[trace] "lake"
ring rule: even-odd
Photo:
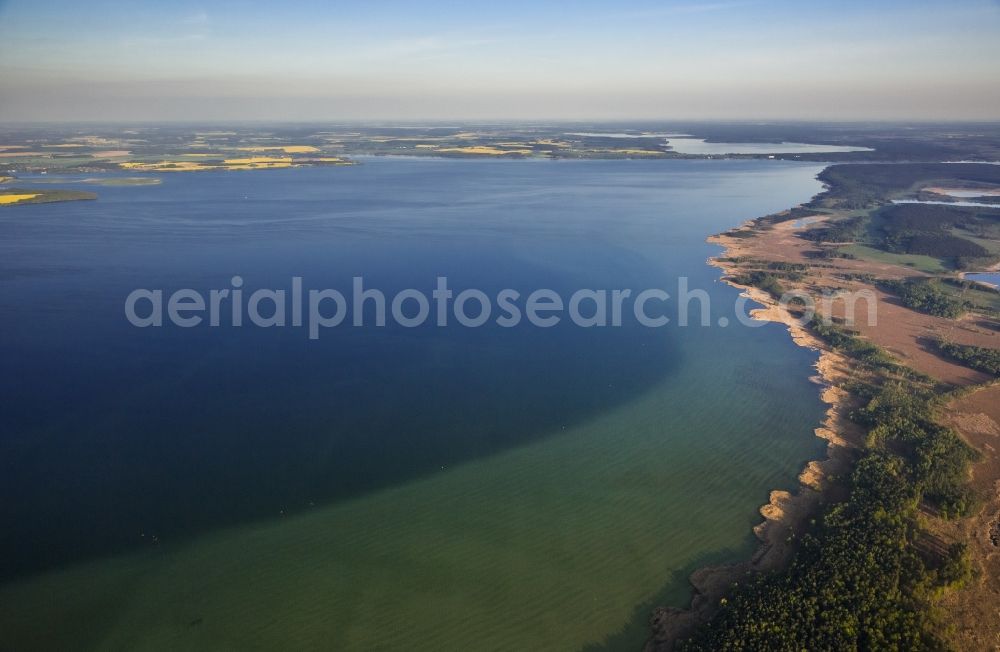
[[[964,279],[976,281],[992,285],[992,286],[1000,288],[1000,272],[985,272],[983,273],[967,273],[964,275]]]
[[[939,205],[959,207],[976,207],[997,208],[998,204],[992,204],[983,202],[961,201],[945,201],[923,200],[912,200],[900,199],[891,201],[895,204],[918,204]]]
[[[826,448],[811,432],[823,413],[817,386],[808,381],[817,354],[794,346],[780,325],[742,326],[733,318],[737,294],[705,260],[719,251],[704,238],[750,218],[793,206],[819,191],[819,165],[780,161],[500,161],[383,158],[350,167],[164,174],[160,186],[95,186],[99,201],[7,207],[0,214],[0,311],[4,316],[0,417],[0,519],[0,629],[10,649],[571,649],[641,646],[651,605],[686,605],[689,573],[702,565],[746,558],[756,546],[751,531],[771,489],[794,489],[801,466]],[[295,275],[310,287],[350,290],[353,276],[388,293],[414,287],[429,293],[440,275],[456,290],[549,289],[566,296],[579,289],[662,288],[673,294],[682,275],[711,298],[711,326],[649,328],[628,320],[620,327],[536,326],[338,326],[311,341],[303,327],[132,327],[124,316],[125,297],[134,289],[227,289],[236,274],[252,288],[286,288]]]
[[[869,151],[873,151],[872,148],[856,146],[845,146],[787,142],[773,143],[749,143],[707,142],[703,139],[695,138],[671,137],[667,141],[673,151],[683,154],[710,155],[743,154],[793,154],[816,153],[835,153]]]

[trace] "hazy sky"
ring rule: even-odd
[[[489,1],[239,2],[157,2],[0,0],[0,120],[453,119],[667,119],[700,118],[753,119],[1000,119],[1000,0],[906,1],[723,0],[718,2],[493,0]]]

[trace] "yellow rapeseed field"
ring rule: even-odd
[[[501,155],[514,153],[528,155],[533,153],[531,149],[502,149],[491,146],[470,146],[466,147],[454,147],[437,149],[436,151],[440,153],[450,153],[480,155]]]
[[[259,157],[224,159],[223,163],[226,165],[248,165],[259,164],[282,163],[290,163],[292,159],[285,157],[272,157],[263,156]]]
[[[119,164],[121,168],[144,171],[191,171],[215,169],[215,166],[206,165],[201,163],[184,161],[162,161],[153,163],[137,162],[124,162]]]
[[[622,149],[613,149],[603,150],[605,151],[631,156],[661,156],[663,153],[659,151],[650,150],[632,149],[620,148]]]
[[[17,203],[26,200],[32,199],[40,195],[36,193],[34,194],[0,194],[0,205]]]
[[[310,153],[319,152],[318,148],[312,146],[298,145],[290,145],[288,146],[264,146],[244,147],[236,148],[240,151],[260,152],[269,151],[282,151],[287,154],[306,153]]]

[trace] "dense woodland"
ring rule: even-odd
[[[943,284],[939,281],[931,279],[912,279],[900,281],[883,281],[879,283],[880,287],[898,296],[905,306],[932,315],[950,318],[956,318],[962,315],[968,307],[966,303],[954,297],[944,289]]]
[[[904,191],[919,183],[937,179],[1000,184],[1000,166],[976,164],[964,164],[921,163],[917,164],[891,164],[835,165],[829,167],[819,174],[819,179],[829,186],[829,190],[821,196],[824,201],[829,201],[839,208],[851,209],[872,207],[886,199],[891,194]]]
[[[876,219],[878,226],[877,246],[893,253],[919,254],[956,261],[956,267],[964,267],[963,263],[971,259],[988,257],[991,253],[985,247],[959,234],[989,236],[987,230],[1000,224],[1000,210],[924,204],[900,204],[888,207],[878,212]]]
[[[941,352],[970,367],[982,372],[1000,376],[1000,349],[995,349],[965,345],[943,341],[938,341],[937,346]]]
[[[1000,208],[977,208],[922,204],[898,204],[887,206],[872,213],[833,221],[803,232],[803,237],[819,244],[863,243],[891,253],[924,255],[940,259],[955,268],[964,269],[992,255],[990,251],[970,238],[993,238],[1000,235]]]

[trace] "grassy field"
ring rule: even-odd
[[[1000,240],[988,238],[980,237],[977,236],[964,231],[958,231],[958,235],[967,239],[987,249],[992,255],[996,256],[1000,255]]]
[[[905,266],[920,271],[934,274],[951,271],[941,260],[930,256],[910,254],[895,254],[863,245],[855,244],[839,248],[840,252],[854,256],[859,259]]]

